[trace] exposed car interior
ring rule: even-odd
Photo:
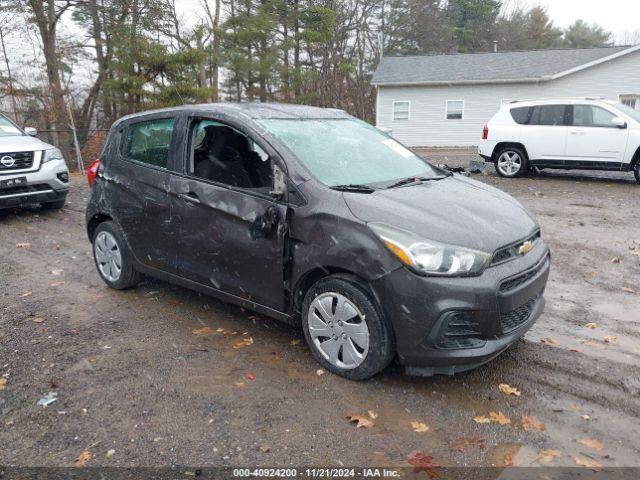
[[[240,188],[269,191],[273,184],[271,162],[267,154],[256,144],[245,135],[226,125],[208,120],[200,120],[195,122],[192,131],[192,144],[189,169],[189,173],[203,179]]]

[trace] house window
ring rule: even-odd
[[[620,95],[619,98],[620,102],[625,105],[637,110],[640,110],[640,95]]]
[[[446,103],[446,117],[448,120],[459,119],[463,119],[464,107],[464,101],[460,100],[448,100]]]
[[[409,120],[410,112],[410,101],[393,101],[393,121],[400,120]]]

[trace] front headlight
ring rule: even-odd
[[[53,147],[55,148],[48,149],[44,151],[42,163],[45,163],[54,160],[64,160],[64,159],[63,155],[60,149]]]
[[[429,275],[450,276],[463,276],[476,275],[482,272],[493,256],[488,253],[457,246],[449,245],[422,238],[410,232],[380,223],[369,223],[368,225],[371,229],[383,242],[392,253],[404,264],[418,273]]]

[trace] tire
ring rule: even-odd
[[[92,245],[93,254],[96,267],[103,281],[110,287],[117,290],[121,290],[130,288],[134,286],[139,282],[140,274],[135,270],[121,229],[113,221],[105,221],[97,226],[95,230]]]
[[[634,170],[634,175],[637,182],[640,183],[640,161],[639,161],[637,162],[636,162]]]
[[[506,147],[497,152],[495,158],[495,168],[498,175],[507,178],[513,178],[524,175],[528,170],[528,160],[526,152],[522,149],[518,147]]]
[[[352,380],[362,380],[370,378],[385,368],[392,360],[395,355],[395,344],[391,329],[382,311],[367,290],[355,281],[339,276],[330,276],[318,281],[306,294],[302,309],[302,324],[306,341],[317,361],[326,369],[336,374]]]
[[[41,204],[41,208],[44,210],[59,210],[63,208],[66,202],[66,197],[62,199],[57,201],[44,203]]]

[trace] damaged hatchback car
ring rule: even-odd
[[[152,111],[124,117],[112,126],[101,157],[89,169],[92,193],[87,212],[87,228],[99,274],[108,285],[119,290],[134,286],[142,273],[178,284],[302,327],[312,354],[325,369],[352,379],[367,379],[384,368],[396,357],[410,374],[426,375],[459,373],[490,361],[521,337],[540,315],[544,305],[543,295],[550,267],[550,254],[535,220],[517,201],[495,188],[433,166],[379,130],[338,110],[289,105],[251,104],[209,104]]]

